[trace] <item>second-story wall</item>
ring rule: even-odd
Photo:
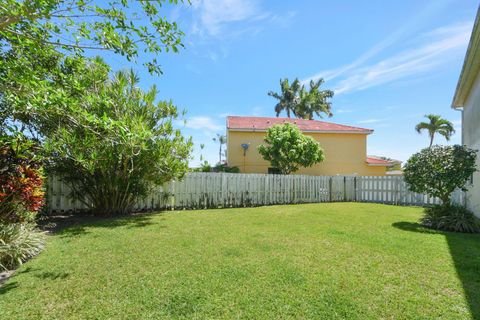
[[[301,168],[296,174],[321,175],[349,175],[353,174],[364,175],[385,175],[386,169],[384,166],[368,166],[366,163],[366,146],[367,134],[343,133],[307,133],[306,134],[312,136],[319,142],[325,153],[326,161],[309,168]],[[243,173],[267,173],[271,163],[264,160],[259,153],[257,148],[263,142],[266,132],[237,131],[227,130],[227,161],[230,166],[238,166]],[[240,146],[245,143],[249,143],[250,145],[244,156],[243,148]]]

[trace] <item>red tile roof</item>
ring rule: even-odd
[[[370,165],[385,166],[389,166],[393,164],[393,162],[391,161],[379,158],[370,156],[367,156],[366,162]]]
[[[334,123],[315,120],[310,120],[291,118],[265,117],[237,116],[227,116],[227,129],[251,131],[258,130],[262,131],[276,124],[291,123],[297,125],[301,131],[347,133],[355,133],[370,134],[374,130],[338,124]]]

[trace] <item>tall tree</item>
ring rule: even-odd
[[[268,95],[273,97],[279,101],[275,106],[275,110],[277,118],[284,110],[287,114],[287,117],[290,118],[291,114],[295,112],[295,109],[298,104],[299,94],[301,87],[300,80],[296,79],[290,84],[288,79],[281,79],[280,84],[281,92],[277,93],[272,91],[268,91]]]
[[[0,5],[0,43],[4,49],[16,50],[18,47],[38,49],[50,44],[56,51],[82,53],[86,50],[107,50],[126,57],[129,61],[137,59],[142,53],[148,52],[153,53],[153,59],[142,62],[151,73],[160,73],[161,69],[155,57],[159,52],[172,50],[176,52],[181,45],[181,38],[183,34],[177,27],[177,23],[168,21],[161,12],[162,7],[167,3],[176,4],[179,0],[114,0],[108,1],[74,0],[40,0],[28,1],[4,0]]]
[[[445,137],[448,142],[455,131],[453,125],[450,121],[444,119],[439,115],[429,114],[424,116],[429,119],[429,122],[421,122],[415,126],[415,130],[420,134],[423,130],[427,130],[430,138],[430,142],[429,147],[433,145],[434,138],[437,133]]]
[[[295,109],[295,113],[296,117],[311,120],[313,120],[315,114],[316,115],[321,118],[323,113],[329,117],[333,115],[331,111],[331,102],[327,101],[334,96],[334,92],[330,90],[320,90],[320,86],[324,83],[324,79],[320,79],[316,82],[312,80],[309,84],[309,88],[308,92],[304,85],[302,87],[299,94],[299,100],[298,104]]]
[[[297,78],[290,84],[288,79],[280,80],[281,92],[277,93],[271,91],[267,94],[275,98],[279,101],[275,106],[276,117],[278,117],[282,111],[286,111],[288,118],[292,113],[295,117],[299,118],[312,120],[315,115],[322,117],[322,114],[326,114],[329,118],[333,115],[331,111],[331,103],[327,100],[333,97],[334,92],[330,90],[320,90],[320,86],[325,82],[322,78],[317,81],[310,81],[309,87],[308,91],[305,86]]]
[[[223,163],[222,162],[223,146],[224,145],[225,145],[227,141],[226,137],[225,135],[217,134],[217,136],[212,139],[214,141],[219,143],[219,164]]]

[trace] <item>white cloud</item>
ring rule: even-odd
[[[453,125],[455,130],[457,133],[461,133],[462,127],[462,120],[460,119],[452,121],[451,121]]]
[[[372,47],[352,62],[340,67],[330,70],[322,71],[303,80],[302,83],[306,84],[313,80],[317,80],[322,77],[326,81],[327,81],[337,78],[360,66],[387,48],[398,42],[401,38],[410,33],[416,28],[438,12],[442,10],[452,1],[450,0],[436,0],[429,3],[420,11],[409,19],[408,21],[393,32],[386,38]]]
[[[373,118],[371,119],[367,119],[358,121],[357,123],[362,124],[369,124],[382,122],[388,119],[383,119]]]
[[[351,113],[355,111],[352,109],[347,109],[339,108],[341,109],[337,109],[336,112],[337,113],[341,113],[339,114],[346,113]]]
[[[343,93],[362,90],[372,87],[406,78],[423,74],[456,57],[463,54],[468,43],[471,30],[471,22],[439,28],[419,37],[423,44],[413,48],[408,49],[370,65],[364,66],[356,66],[347,72],[345,77],[338,81],[334,90],[337,95]]]
[[[197,116],[187,119],[186,122],[185,127],[190,129],[199,130],[204,130],[217,131],[222,130],[224,129],[224,125],[220,124],[217,123],[213,118],[206,116]]]
[[[369,66],[354,69],[349,76],[344,79],[339,83],[335,92],[338,94],[348,92],[361,90],[400,79],[410,76],[417,75],[428,71],[449,60],[454,53],[463,52],[468,42],[471,29],[471,23],[465,23],[462,28],[458,28],[458,25],[453,26],[448,32],[442,32],[442,36],[435,40],[419,47],[407,50]]]
[[[264,14],[259,11],[257,2],[253,0],[197,0],[192,2],[192,6],[199,18],[193,23],[193,32],[201,34],[205,32],[211,35],[218,35],[221,31],[223,26],[228,23],[241,21],[256,17],[260,17]]]
[[[191,34],[198,36],[205,40],[206,36],[217,38],[234,38],[247,33],[251,36],[257,34],[265,29],[266,26],[271,25],[277,26],[285,28],[290,26],[296,14],[295,10],[282,13],[275,13],[264,10],[261,5],[262,0],[191,0]]]

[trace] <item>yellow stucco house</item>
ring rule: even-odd
[[[287,118],[259,117],[229,116],[227,120],[227,162],[229,166],[238,166],[242,173],[266,173],[273,172],[269,162],[264,160],[259,153],[257,147],[262,144],[267,130],[270,126],[277,124],[290,123],[297,125],[302,132],[313,137],[318,141],[325,152],[326,160],[309,168],[302,168],[295,174],[318,175],[344,175],[377,176],[386,175],[387,168],[393,164],[379,158],[367,156],[367,136],[371,134],[373,130],[321,121]]]

